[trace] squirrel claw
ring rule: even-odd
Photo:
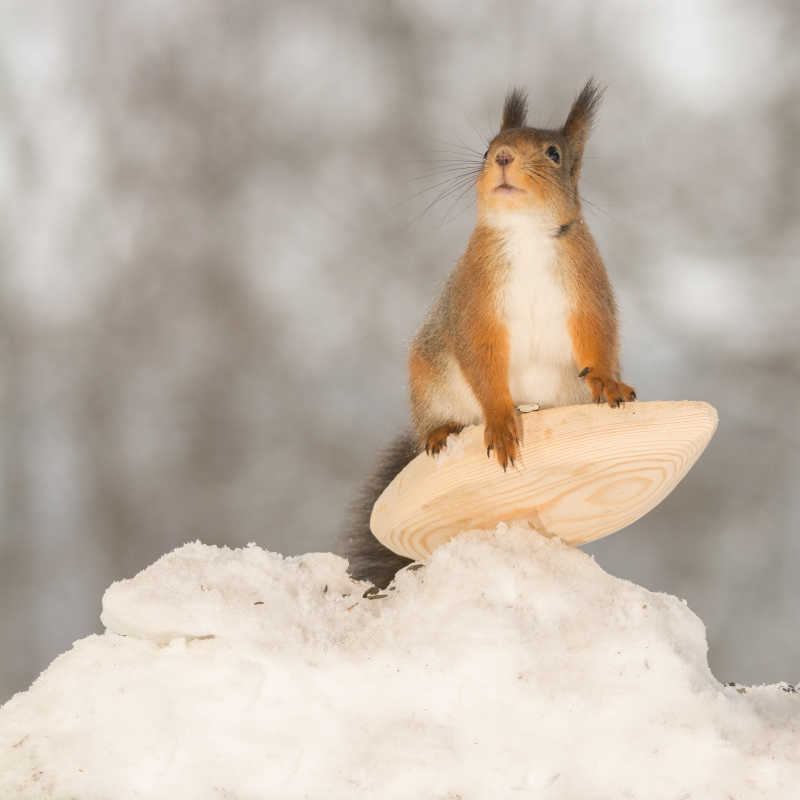
[[[625,401],[632,401],[636,399],[636,393],[634,389],[626,384],[609,377],[598,374],[587,378],[587,382],[591,389],[592,394],[592,398],[597,404],[601,404],[605,398],[605,400],[611,408],[618,408],[624,405]]]
[[[446,423],[430,431],[427,435],[425,441],[425,453],[431,456],[435,456],[446,447],[447,439],[450,434],[457,434],[463,429],[463,425],[456,423]]]
[[[512,409],[507,413],[490,416],[487,421],[485,429],[485,443],[487,450],[487,457],[491,457],[493,450],[498,462],[506,473],[509,463],[513,467],[518,459],[519,449],[519,423],[516,411]]]

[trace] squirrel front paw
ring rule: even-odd
[[[631,386],[600,373],[593,372],[590,368],[586,368],[579,375],[585,378],[591,390],[593,401],[598,404],[602,403],[604,398],[612,408],[616,408],[626,401],[632,401],[636,399],[636,392]]]
[[[499,462],[505,472],[509,464],[514,467],[515,460],[519,458],[520,430],[518,415],[514,408],[500,415],[487,417],[485,427],[485,444],[487,448],[487,456],[490,456],[493,449]]]

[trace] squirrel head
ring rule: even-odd
[[[603,91],[590,79],[575,100],[563,126],[553,130],[526,127],[527,99],[523,90],[514,89],[506,97],[500,131],[491,142],[485,154],[477,185],[479,216],[492,216],[506,212],[529,212],[550,217],[561,224],[580,215],[580,203],[577,187],[584,149]]]

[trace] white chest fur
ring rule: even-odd
[[[587,399],[584,381],[577,378],[568,326],[570,311],[569,295],[557,268],[557,241],[553,236],[554,224],[529,215],[505,215],[496,225],[503,235],[505,252],[508,262],[508,272],[499,294],[500,313],[508,328],[510,343],[509,385],[514,403],[538,403],[541,407],[582,402]]]

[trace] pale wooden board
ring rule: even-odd
[[[607,536],[634,522],[664,499],[693,466],[715,432],[718,420],[715,408],[701,401],[629,403],[618,409],[590,404],[548,409],[522,415],[523,438],[521,463],[504,473],[494,456],[487,458],[482,425],[466,428],[441,456],[418,455],[392,482],[374,505],[370,525],[375,536],[391,550],[414,559],[425,559],[435,548],[466,529],[492,529],[500,522],[521,522],[546,535],[555,536],[575,546]]]

